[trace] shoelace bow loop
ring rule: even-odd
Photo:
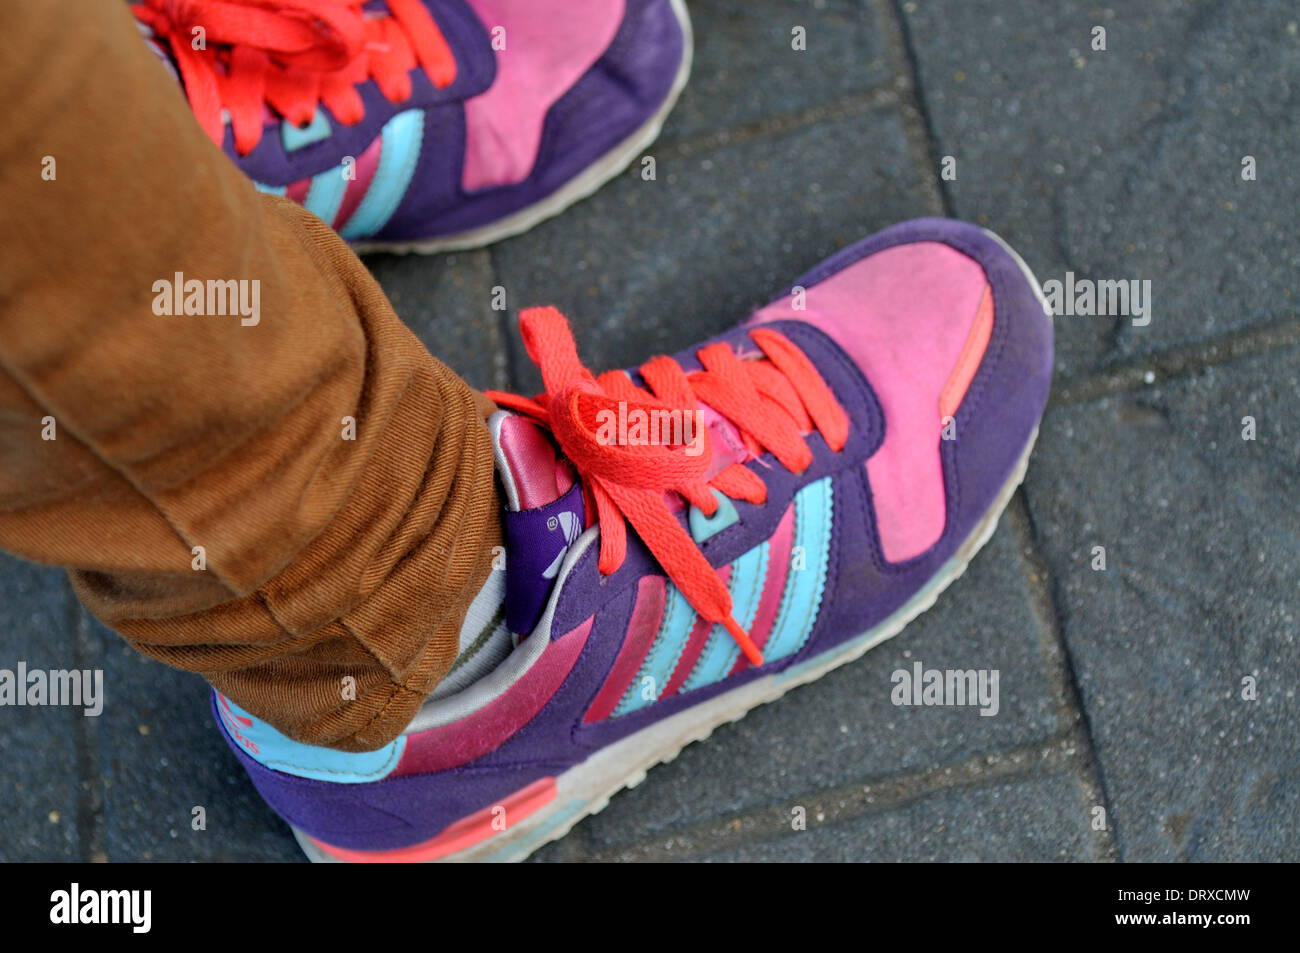
[[[365,117],[364,104],[355,86],[372,78],[387,100],[400,103],[411,95],[410,69],[423,66],[436,88],[446,88],[456,77],[456,63],[444,37],[420,0],[387,0],[388,16],[372,16],[363,9],[364,0],[141,0],[133,5],[134,14],[168,45],[177,64],[196,118],[210,137],[220,145],[223,135],[223,109],[229,115],[237,151],[244,156],[261,140],[264,102],[291,123],[301,126],[311,121],[319,103],[324,103],[339,122],[351,126]]]
[[[733,616],[729,590],[667,504],[666,494],[675,492],[710,516],[718,509],[713,488],[730,497],[760,504],[766,500],[766,485],[751,469],[734,462],[705,482],[711,459],[711,440],[701,433],[699,453],[687,454],[685,445],[611,443],[599,428],[613,414],[655,410],[695,415],[701,400],[736,426],[756,456],[766,448],[786,467],[799,473],[813,460],[802,433],[817,428],[834,451],[842,450],[848,435],[848,417],[808,358],[782,334],[762,327],[749,333],[767,361],[740,359],[726,343],[710,344],[697,353],[703,370],[687,373],[673,359],[660,355],[638,369],[649,390],[638,388],[624,372],[612,371],[595,378],[580,362],[567,321],[555,308],[534,308],[521,312],[520,325],[527,353],[542,372],[545,391],[531,399],[492,390],[487,394],[501,406],[529,415],[550,429],[579,474],[601,530],[600,573],[609,574],[621,567],[626,554],[626,526],[629,522],[672,581],[701,616],[726,628],[755,667],[764,663],[761,652]]]

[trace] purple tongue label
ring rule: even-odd
[[[549,596],[568,548],[584,530],[585,510],[580,484],[575,484],[565,495],[544,507],[505,513],[506,557],[506,623],[511,632],[521,636],[530,633],[536,625]]]

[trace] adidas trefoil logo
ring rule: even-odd
[[[576,540],[580,532],[579,520],[574,512],[564,511],[547,519],[547,529],[551,531],[562,530],[566,542],[543,573],[543,578],[550,579],[555,577],[570,545]]]

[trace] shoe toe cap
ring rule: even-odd
[[[972,225],[944,220],[917,220],[888,230],[845,250],[796,283],[789,294],[758,312],[754,321],[799,320],[816,327],[832,338],[860,369],[875,394],[885,418],[885,438],[867,463],[884,557],[894,563],[926,551],[941,535],[955,505],[944,474],[943,443],[950,440],[963,465],[1010,472],[1041,414],[1051,377],[1052,331],[1035,282],[1018,257],[996,237]],[[977,432],[984,436],[980,441],[962,439]]]

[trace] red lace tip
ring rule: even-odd
[[[457,74],[456,66],[452,65],[438,68],[432,72],[432,81],[436,89],[443,89],[451,86],[455,81]]]
[[[733,637],[750,663],[756,667],[761,667],[764,663],[763,655],[751,638],[733,617],[729,616],[721,623]]]

